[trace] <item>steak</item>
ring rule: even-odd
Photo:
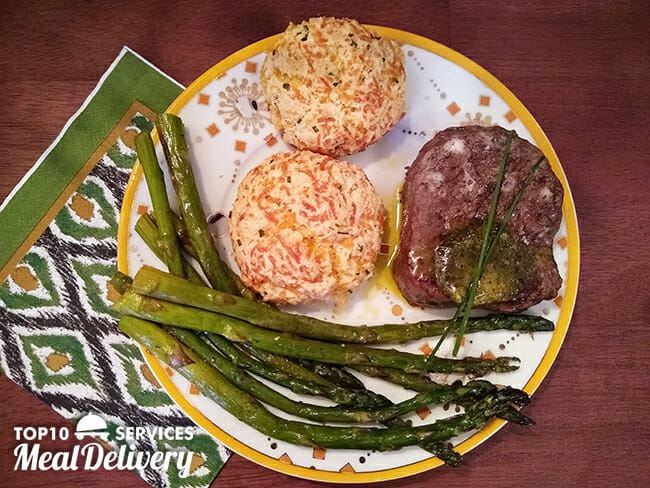
[[[481,223],[486,219],[501,157],[508,131],[500,127],[465,126],[449,128],[440,132],[423,146],[416,159],[408,169],[402,194],[403,222],[398,253],[394,261],[393,274],[400,291],[410,304],[416,306],[451,306],[458,303],[458,297],[452,298],[440,279],[441,242],[455,241],[449,237]],[[543,162],[518,204],[506,232],[522,251],[529,256],[530,269],[514,292],[505,299],[476,303],[481,307],[504,312],[521,311],[543,300],[554,298],[562,282],[552,252],[553,239],[558,230],[562,216],[563,187],[547,163]],[[540,150],[525,140],[515,136],[512,142],[497,209],[495,225],[499,224],[531,167],[543,155]]]

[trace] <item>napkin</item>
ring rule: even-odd
[[[109,308],[115,293],[108,281],[116,270],[117,230],[123,194],[136,157],[134,139],[138,132],[151,129],[157,114],[165,110],[184,88],[130,49],[124,47],[76,114],[70,119],[56,139],[0,207],[0,360],[4,374],[75,424],[88,415],[77,429],[98,422],[107,434],[106,452],[167,452],[184,452],[186,464],[171,462],[161,468],[151,464],[133,468],[154,487],[200,487],[210,485],[230,455],[224,447],[190,421],[162,389],[144,361],[138,346],[117,329],[116,314]],[[134,439],[127,432],[129,427],[153,434]],[[180,427],[175,433],[159,428]]]

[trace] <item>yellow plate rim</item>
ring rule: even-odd
[[[381,26],[365,25],[382,36],[432,52],[469,71],[493,90],[503,99],[532,135],[535,143],[546,156],[564,189],[563,212],[567,229],[568,251],[567,274],[565,280],[565,291],[557,324],[549,345],[539,365],[523,389],[531,395],[535,392],[555,361],[566,335],[576,301],[579,272],[580,247],[576,212],[568,181],[550,141],[532,115],[510,90],[486,70],[465,56],[441,44],[424,37],[401,30]],[[197,424],[232,450],[254,462],[285,474],[312,480],[341,483],[353,483],[385,481],[414,475],[440,466],[443,462],[434,457],[404,466],[379,471],[356,473],[345,473],[316,470],[288,464],[254,450],[220,429],[191,404],[174,384],[161,363],[142,348],[146,360],[164,388],[181,409]],[[176,114],[204,87],[211,81],[224,75],[229,69],[261,52],[270,50],[280,36],[279,34],[258,41],[234,53],[212,67],[195,80],[168,108],[167,112]],[[130,214],[136,190],[142,175],[141,166],[136,162],[126,188],[119,220],[118,237],[118,270],[128,274],[128,246]],[[495,419],[475,434],[457,446],[455,450],[463,454],[476,447],[499,430],[506,422],[500,419]],[[157,143],[157,136],[154,132],[153,137]]]

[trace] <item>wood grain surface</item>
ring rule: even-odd
[[[276,2],[195,0],[190,2],[150,1],[69,1],[29,2],[4,0],[0,5],[0,90],[3,102],[0,112],[0,201],[6,197],[88,95],[123,45],[127,45],[185,85],[219,60],[254,41],[283,30],[287,23],[318,15],[348,16],[370,24],[384,25],[423,35],[449,46],[476,61],[509,87],[534,115],[554,145],[569,180],[578,213],[581,241],[581,273],[576,309],[563,349],[527,411],[538,423],[534,428],[506,427],[466,457],[464,466],[458,469],[443,468],[379,486],[403,487],[432,486],[562,486],[649,486],[648,449],[650,442],[649,406],[650,302],[647,291],[650,268],[649,221],[650,146],[649,141],[649,18],[647,2],[555,2],[397,1],[379,2],[281,0]],[[1,376],[0,457],[0,487],[146,487],[146,482],[130,472],[13,472],[16,425],[64,425],[66,421],[6,378]],[[295,479],[274,472],[234,455],[212,486],[315,487],[318,483]],[[57,443],[51,448],[64,449],[67,443]]]

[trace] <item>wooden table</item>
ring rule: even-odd
[[[389,486],[647,486],[650,482],[647,450],[650,443],[648,364],[650,360],[650,303],[647,292],[650,252],[648,224],[650,170],[648,132],[649,20],[646,2],[496,2],[454,1],[373,2],[288,0],[277,2],[199,0],[192,2],[43,2],[39,4],[5,0],[0,8],[0,84],[4,107],[0,114],[0,199],[4,199],[84,100],[121,47],[126,44],[185,85],[217,61],[252,42],[283,30],[287,23],[318,15],[350,16],[366,23],[395,27],[434,39],[468,56],[494,74],[520,98],[537,119],[555,147],[571,185],[579,220],[582,252],[579,294],[572,323],[559,357],[527,411],[539,424],[531,430],[507,426],[484,445],[466,456],[466,466],[456,470],[443,468],[384,485]],[[8,487],[81,486],[147,487],[137,475],[123,471],[13,473],[14,425],[66,425],[63,419],[3,376],[0,380],[3,401],[0,422],[0,485]],[[213,486],[317,486],[315,482],[292,479],[233,455]]]

